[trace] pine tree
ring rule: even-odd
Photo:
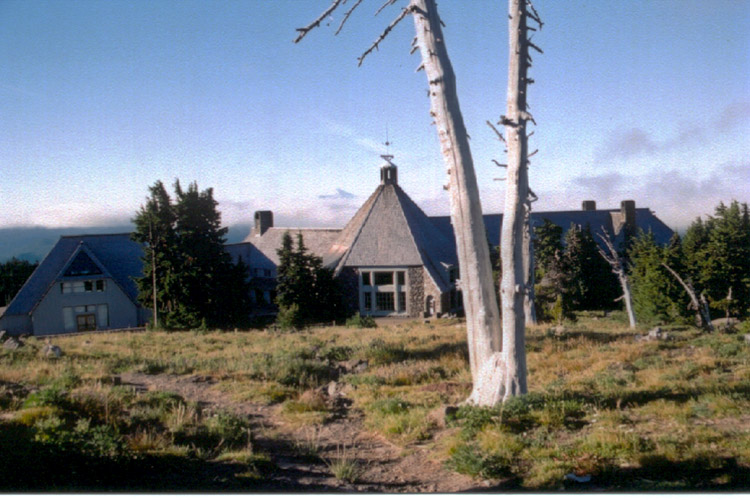
[[[563,233],[563,228],[553,223],[548,219],[544,219],[543,225],[534,228],[534,249],[535,253],[537,282],[541,280],[547,272],[558,251],[561,255],[563,251],[562,239]]]
[[[224,249],[226,229],[221,227],[221,216],[211,188],[199,192],[197,184],[192,182],[185,192],[177,179],[175,183],[175,202],[171,200],[160,180],[150,188],[151,196],[133,220],[137,228],[132,237],[146,245],[144,260],[144,276],[136,281],[140,289],[139,299],[144,304],[155,304],[159,314],[159,323],[168,329],[188,329],[201,327],[224,328],[242,325],[249,314],[249,297],[247,285],[247,267],[242,263],[234,264]]]
[[[0,307],[9,304],[36,268],[38,264],[18,259],[14,257],[0,265]]]
[[[640,321],[651,322],[684,322],[689,313],[689,298],[682,287],[662,264],[674,265],[679,269],[685,269],[681,263],[681,253],[678,249],[679,239],[673,239],[669,247],[662,247],[656,243],[653,233],[640,233],[632,242],[630,249],[630,274],[635,312]],[[686,271],[687,279],[691,281],[688,273]]]
[[[146,307],[151,307],[153,315],[152,326],[158,327],[162,317],[172,309],[174,302],[170,300],[171,278],[174,272],[174,265],[177,261],[176,248],[176,236],[174,230],[175,216],[172,201],[166,189],[161,181],[157,181],[154,185],[149,187],[150,196],[137,213],[133,221],[135,228],[131,238],[144,244],[143,271],[143,276],[135,279],[139,290],[138,301]]]
[[[575,310],[609,309],[614,305],[614,301],[618,296],[618,288],[616,280],[607,263],[599,256],[598,246],[594,239],[589,226],[581,227],[572,224],[565,236],[566,244],[564,254],[565,264],[570,280],[569,291]]]
[[[331,270],[322,267],[322,259],[309,252],[305,245],[302,234],[298,232],[296,249],[294,247],[292,237],[287,230],[282,237],[282,246],[277,252],[280,261],[277,270],[276,303],[279,307],[279,315],[276,322],[282,326],[298,328],[305,324],[335,320],[341,313],[341,293]]]

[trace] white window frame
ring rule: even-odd
[[[374,316],[408,315],[409,280],[408,268],[390,267],[385,268],[371,267],[359,268],[358,273],[359,305],[360,314]],[[392,293],[394,309],[384,310],[378,310],[377,293]],[[392,273],[392,284],[377,285],[375,282],[376,273]],[[366,297],[369,297],[370,309],[365,309]],[[400,293],[404,293],[406,299],[402,305],[400,298]],[[364,275],[369,274],[369,285],[365,284]],[[403,280],[400,279],[399,274],[403,274]]]

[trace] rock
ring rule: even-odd
[[[750,334],[745,334],[744,337],[745,342],[749,344],[750,344]]]
[[[553,332],[555,336],[562,336],[565,332],[565,327],[562,325],[558,325],[554,328]]]
[[[60,347],[56,345],[47,343],[43,346],[40,352],[41,356],[49,358],[58,358],[62,357],[63,353]]]
[[[338,363],[338,367],[345,373],[361,373],[367,370],[369,364],[367,360],[356,359],[352,359]]]
[[[649,331],[648,335],[646,340],[671,340],[672,337],[665,332],[664,333],[660,327],[656,327]]]
[[[7,350],[12,350],[10,351],[16,350],[24,346],[24,343],[19,339],[15,337],[9,337],[3,342],[3,347]]]

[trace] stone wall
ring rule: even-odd
[[[424,272],[423,267],[420,266],[408,267],[408,276],[407,280],[409,289],[407,303],[407,314],[411,317],[421,317],[425,309],[424,276]]]

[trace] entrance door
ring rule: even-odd
[[[96,318],[96,314],[86,314],[82,315],[77,315],[77,331],[81,332],[86,331],[93,331],[97,329]]]

